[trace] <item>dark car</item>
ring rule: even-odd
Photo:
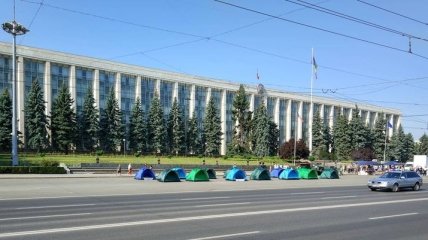
[[[412,188],[415,192],[419,190],[423,183],[422,177],[417,174],[416,172],[412,171],[391,171],[386,173],[376,178],[368,180],[368,188],[372,190],[372,191],[385,189],[389,189],[396,193],[399,189],[408,188]]]

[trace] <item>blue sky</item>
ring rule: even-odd
[[[414,54],[409,54],[409,38],[336,17],[282,0],[225,0],[223,1],[271,15],[384,45],[389,48],[333,34],[230,6],[211,0],[105,0],[101,1],[73,0],[16,0],[16,20],[31,30],[26,36],[17,38],[19,44],[150,67],[171,71],[221,79],[256,86],[260,81],[265,87],[306,94],[310,92],[311,51],[313,47],[318,65],[318,78],[314,83],[314,95],[372,104],[400,109],[403,115],[402,124],[406,133],[411,132],[416,140],[428,129],[428,41],[411,38],[411,49]],[[428,39],[428,26],[381,10],[355,0],[304,0],[310,3],[417,37]],[[428,1],[374,0],[364,1],[424,22],[428,22],[427,14]],[[0,21],[5,22],[13,19],[13,0],[1,0]],[[2,31],[0,41],[11,42],[11,37]],[[261,79],[255,79],[258,70]]]

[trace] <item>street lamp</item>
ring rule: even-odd
[[[124,158],[126,155],[126,140],[124,137],[123,142],[124,143],[123,147],[124,151],[123,149],[124,153]]]
[[[30,31],[18,23],[15,20],[11,22],[2,23],[2,29],[13,36],[13,48],[12,71],[12,165],[14,166],[18,165],[17,130],[17,109],[16,98],[17,100],[16,91],[16,35],[23,35]]]

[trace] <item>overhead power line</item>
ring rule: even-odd
[[[428,60],[428,57],[418,54],[416,54],[408,50],[404,50],[399,48],[376,42],[357,37],[341,33],[323,28],[291,20],[281,17],[276,16],[271,14],[252,9],[238,5],[226,2],[219,0],[213,0],[215,1],[233,7],[250,12],[252,12],[261,15],[267,16],[298,25],[317,30],[340,36],[358,41],[367,43],[381,47],[382,47],[397,51],[411,54],[417,56],[426,60]]]
[[[34,15],[31,21],[28,26],[28,29],[31,29],[32,25],[37,17],[44,3],[44,0],[42,0],[39,4],[39,6]],[[22,43],[24,40],[26,35],[23,35],[21,39],[20,40],[19,44],[23,44]]]
[[[414,18],[403,15],[404,14],[397,13],[375,5],[361,0],[357,0],[357,1],[362,3],[373,7],[390,13],[413,21],[420,23],[424,25],[428,25],[428,23],[426,22],[421,21]]]

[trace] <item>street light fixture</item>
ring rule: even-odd
[[[12,165],[14,166],[18,165],[18,149],[17,144],[18,146],[17,139],[17,106],[16,102],[17,98],[16,93],[16,36],[26,34],[29,30],[24,27],[18,23],[14,20],[15,21],[3,23],[2,26],[3,30],[13,36],[13,47],[12,70]]]

